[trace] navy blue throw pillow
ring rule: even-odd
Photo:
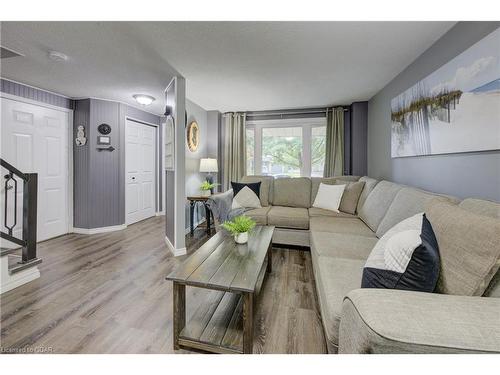
[[[429,292],[433,292],[438,281],[440,268],[440,261],[438,244],[432,226],[424,214],[418,214],[422,217],[420,229],[408,229],[397,232],[387,233],[389,238],[382,237],[378,242],[382,241],[381,246],[375,246],[364,268],[361,288],[382,288]],[[417,215],[406,220],[417,220]]]
[[[233,191],[233,196],[236,196],[240,190],[244,188],[246,186],[249,188],[260,198],[260,190],[261,182],[253,183],[245,183],[231,182],[232,187]]]

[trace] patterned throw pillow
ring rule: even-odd
[[[236,183],[232,182],[233,192],[234,195],[231,208],[233,209],[240,208],[262,208],[261,204],[259,194],[261,182],[255,183],[246,184]]]
[[[439,279],[440,261],[438,245],[432,226],[423,213],[419,213],[399,223],[388,231],[377,243],[371,253],[365,265],[362,278],[362,288],[378,288],[397,289],[427,292],[433,292]]]

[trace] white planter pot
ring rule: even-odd
[[[234,239],[236,243],[240,244],[244,244],[248,242],[248,232],[243,232],[245,233],[239,233],[235,235],[234,234]]]
[[[201,196],[206,197],[211,195],[211,194],[210,190],[201,190]]]

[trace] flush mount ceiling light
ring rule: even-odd
[[[135,94],[137,95],[133,95],[133,98],[140,104],[144,106],[150,105],[154,100],[155,102],[155,98],[151,96],[142,94]]]
[[[61,52],[55,51],[49,51],[49,53],[48,55],[51,60],[55,61],[59,61],[63,62],[68,60],[68,56],[65,54]]]

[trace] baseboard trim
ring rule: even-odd
[[[158,213],[157,211],[155,215],[158,216],[165,216],[165,211],[159,211]]]
[[[27,269],[16,274],[8,276],[8,279],[3,279],[0,288],[0,294],[2,294],[18,287],[34,280],[40,277],[40,273],[39,268],[35,266]]]
[[[185,255],[187,254],[187,250],[185,247],[183,248],[176,249],[171,243],[169,239],[165,235],[165,242],[167,246],[174,256],[180,256]]]
[[[127,225],[126,224],[122,224],[122,225],[111,226],[95,228],[80,228],[74,227],[72,228],[72,232],[78,234],[84,234],[89,235],[103,233],[116,231],[126,229]]]

